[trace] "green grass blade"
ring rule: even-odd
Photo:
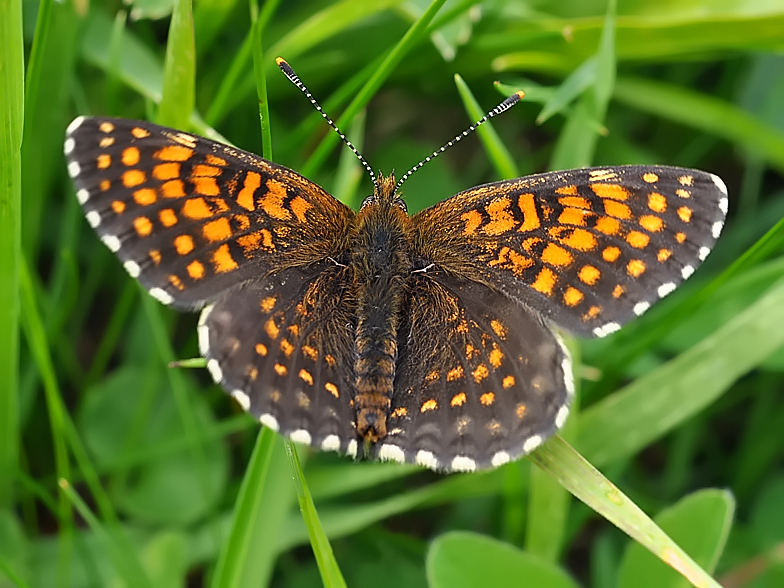
[[[12,481],[18,468],[20,437],[18,386],[19,368],[19,275],[21,260],[21,210],[22,158],[21,154],[24,111],[24,50],[22,32],[22,6],[19,0],[0,0],[0,49],[3,65],[0,69],[0,136],[0,325],[4,325],[0,332],[0,508],[13,505]]]
[[[499,179],[509,179],[519,177],[520,172],[511,154],[503,143],[492,125],[492,121],[487,121],[477,129],[477,133],[491,162],[494,166]],[[454,77],[457,87],[469,117],[473,121],[479,120],[485,113],[477,102],[468,86],[457,73]]]
[[[331,546],[322,526],[317,513],[299,461],[295,445],[290,441],[285,441],[286,450],[294,477],[301,513],[306,526],[323,584],[328,588],[345,588],[346,584],[333,553]]]
[[[271,47],[267,53],[273,57],[282,57],[288,60],[292,60],[312,47],[374,14],[383,11],[400,3],[404,0],[343,0],[328,6],[315,14],[300,24]]]
[[[196,55],[192,6],[191,0],[177,0],[171,19],[164,66],[163,92],[157,119],[160,124],[180,129],[188,128],[190,119],[195,103]]]
[[[44,215],[48,207],[53,184],[58,177],[62,158],[63,133],[69,117],[67,111],[70,83],[78,48],[78,35],[81,23],[75,12],[74,3],[43,0],[40,5],[34,38],[26,73],[24,125],[24,140],[22,148],[22,190],[25,202],[22,212],[23,238],[23,249],[32,259],[36,259],[40,238],[39,233]]]
[[[760,299],[694,347],[581,413],[576,446],[585,457],[596,466],[608,464],[633,454],[689,418],[721,396],[736,380],[761,363],[772,353],[784,345],[784,281],[778,281]]]
[[[66,446],[65,419],[65,409],[45,330],[37,307],[33,282],[27,265],[22,257],[20,269],[20,288],[22,324],[28,344],[42,378],[54,451],[55,469],[59,478],[69,479],[71,470]],[[65,585],[69,576],[70,562],[73,549],[73,535],[74,529],[73,510],[65,494],[61,490],[57,516],[61,526],[58,549],[57,575],[59,583]]]
[[[587,461],[557,435],[528,457],[538,466],[547,471],[552,475],[577,498],[592,508],[689,580],[694,586],[720,588],[719,584],[714,580],[676,544],[636,505]]]
[[[337,121],[338,127],[346,127],[358,112],[362,110],[392,72],[397,65],[415,44],[419,43],[427,34],[427,27],[443,5],[446,0],[433,0],[420,19],[413,24],[402,38],[387,55],[379,67],[374,72]],[[307,177],[313,175],[315,171],[321,167],[330,152],[340,139],[337,133],[328,133],[300,172]]]
[[[763,158],[766,162],[780,172],[784,172],[784,133],[727,101],[685,88],[666,83],[641,78],[623,77],[617,80],[614,92],[614,98],[632,107],[688,126],[716,136],[741,146]]]
[[[246,588],[266,586],[269,581],[278,552],[274,547],[279,542],[280,530],[290,511],[295,494],[281,436],[263,426],[260,431],[236,500],[229,537],[223,544],[211,583],[212,588]]]

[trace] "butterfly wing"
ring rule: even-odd
[[[554,333],[536,316],[526,311],[510,298],[481,284],[436,271],[414,274],[410,284],[411,294],[399,336],[400,351],[387,437],[372,450],[376,457],[417,463],[434,469],[467,471],[501,465],[531,451],[565,422],[573,390],[573,382],[568,354]]]
[[[415,215],[413,221],[417,227],[416,250],[425,267],[429,262],[459,275],[470,276],[492,286],[568,330],[584,336],[604,336],[640,314],[690,276],[708,254],[722,228],[727,209],[727,190],[720,178],[702,171],[660,166],[621,166],[547,173],[474,187]]]
[[[161,302],[185,308],[199,307],[229,287],[282,268],[299,266],[339,255],[348,245],[348,226],[355,213],[313,183],[294,172],[245,151],[151,123],[121,119],[79,117],[68,128],[65,144],[68,168],[87,219],[106,245],[120,257],[129,273],[136,278]]]
[[[348,268],[326,261],[307,267],[291,268],[228,291],[203,311],[199,325],[200,350],[214,379],[235,397],[242,406],[267,426],[297,441],[327,450],[356,454],[357,448],[353,402],[353,342],[356,306],[348,277]]]

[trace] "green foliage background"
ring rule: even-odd
[[[295,482],[283,442],[249,418],[200,370],[169,369],[169,361],[196,356],[195,316],[178,315],[152,301],[126,274],[85,223],[66,173],[62,151],[64,129],[76,114],[102,114],[159,121],[228,141],[297,169],[355,208],[370,189],[368,178],[298,91],[275,69],[274,57],[283,55],[360,148],[375,170],[403,172],[477,118],[473,99],[488,110],[509,92],[523,88],[528,98],[493,123],[495,132],[472,137],[422,169],[403,188],[412,213],[468,187],[505,176],[590,164],[658,163],[705,169],[723,177],[730,191],[730,217],[715,251],[687,284],[621,332],[600,341],[574,341],[580,399],[563,437],[632,501],[579,468],[567,483],[582,499],[593,492],[600,503],[637,504],[723,586],[784,586],[784,266],[780,220],[784,215],[784,7],[779,0],[618,1],[616,16],[599,0],[508,0],[428,2],[417,0],[270,1],[258,7],[235,0],[197,0],[192,14],[185,0],[24,2],[0,0],[0,307],[0,407],[0,586],[340,586],[515,586],[672,587],[689,583],[564,490],[545,470],[565,480],[564,444],[549,443],[535,456],[487,473],[445,476],[392,464],[359,463],[299,448],[305,476]],[[271,142],[262,147],[258,114],[268,108]],[[633,527],[637,519],[627,512],[616,523]]]

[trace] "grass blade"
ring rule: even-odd
[[[192,5],[191,0],[177,0],[171,19],[164,66],[163,92],[157,119],[159,124],[180,129],[189,128],[189,120],[195,104],[195,72],[196,54]]]
[[[294,477],[301,513],[307,529],[311,544],[317,563],[323,584],[328,588],[345,588],[346,584],[339,567],[335,559],[331,546],[322,526],[317,513],[299,461],[295,445],[290,441],[285,441],[286,450]]]
[[[19,275],[21,260],[21,187],[22,180],[21,155],[24,109],[24,52],[22,32],[22,5],[18,0],[0,0],[0,52],[3,56],[3,65],[0,69],[0,118],[3,122],[0,131],[0,325],[4,325],[0,332],[0,471],[8,475],[0,475],[0,507],[10,507],[13,503],[12,481],[18,468],[20,441],[18,387],[19,365]]]

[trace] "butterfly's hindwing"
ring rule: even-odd
[[[213,377],[262,423],[296,440],[327,450],[356,453],[357,448],[354,422],[352,365],[355,303],[349,294],[346,269],[329,261],[308,267],[287,269],[229,291],[203,312],[199,328],[200,345]]]
[[[470,470],[496,466],[530,452],[565,422],[573,388],[570,359],[559,339],[542,321],[503,294],[478,283],[435,272],[417,274],[411,279],[409,305],[405,312],[399,339],[400,354],[387,437],[373,449],[376,456],[401,456],[407,461],[442,470]]]

